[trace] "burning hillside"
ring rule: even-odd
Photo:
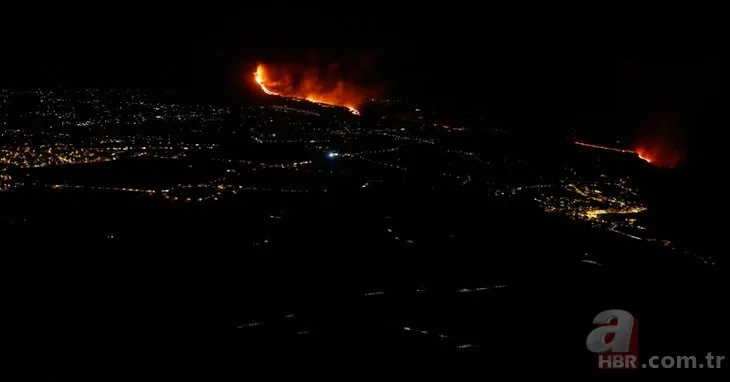
[[[255,81],[261,88],[263,92],[269,95],[275,95],[305,100],[329,105],[345,107],[354,114],[359,115],[359,109],[366,97],[366,91],[355,84],[342,80],[338,75],[338,65],[330,65],[325,71],[315,67],[308,68],[292,65],[279,65],[259,64],[254,75]]]
[[[683,139],[679,134],[679,118],[670,114],[665,112],[659,116],[654,116],[645,125],[635,141],[635,151],[639,157],[656,166],[670,168],[677,166],[684,159],[682,156]]]
[[[590,148],[610,151],[634,155],[638,156],[638,158],[658,167],[666,167],[670,168],[676,166],[680,159],[679,152],[676,150],[672,150],[665,145],[659,142],[655,142],[652,144],[643,144],[639,146],[634,150],[623,149],[592,144],[581,142],[573,142],[577,145]]]
[[[671,168],[676,166],[680,160],[680,155],[678,151],[660,143],[654,142],[642,144],[636,150],[637,155],[642,159],[656,166]]]

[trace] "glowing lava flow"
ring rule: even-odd
[[[652,163],[652,160],[646,157],[642,156],[642,154],[638,153],[636,153],[639,158],[649,163]]]
[[[636,152],[632,150],[620,149],[609,147],[604,146],[596,145],[580,142],[573,142],[577,145],[593,148],[605,150],[618,152],[632,154],[637,154]]]
[[[312,97],[307,97],[306,100],[315,103],[327,105],[332,105],[328,103],[317,99],[318,98]],[[342,107],[344,107],[353,114],[356,115],[360,115],[360,114],[359,110],[355,109],[356,108],[349,106],[345,105]],[[336,105],[334,106],[338,106],[340,105]],[[262,88],[263,90],[263,85]]]
[[[574,144],[586,147],[604,150],[635,155],[642,160],[646,161],[648,163],[653,164],[652,159],[648,157],[640,151],[629,150],[625,149],[621,149],[603,146],[591,144],[580,142],[573,142]]]
[[[278,94],[268,89],[264,83],[265,81],[263,77],[264,75],[263,71],[263,67],[262,65],[258,65],[257,70],[254,74],[256,83],[260,86],[263,92],[268,95],[278,95]]]
[[[255,80],[265,94],[305,100],[310,102],[330,106],[339,106],[344,107],[354,115],[360,115],[360,111],[351,105],[329,102],[321,97],[309,95],[302,97],[302,92],[280,92],[274,91],[280,83],[276,81],[271,81],[268,77],[264,65],[259,64],[254,75]]]

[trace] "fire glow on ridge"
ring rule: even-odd
[[[347,84],[342,81],[325,81],[318,76],[317,72],[307,71],[302,71],[295,73],[288,73],[283,69],[273,70],[263,64],[259,64],[254,75],[255,80],[265,94],[305,100],[326,105],[346,107],[353,115],[360,115],[358,108],[364,98],[364,94],[355,87]]]
[[[622,149],[604,146],[585,143],[583,142],[574,142],[574,144],[586,147],[603,150],[629,154],[636,155],[640,159],[645,161],[648,163],[653,164],[653,160],[649,157],[647,153],[641,149],[636,150],[632,150]]]

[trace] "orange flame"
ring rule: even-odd
[[[573,142],[574,144],[586,147],[635,155],[640,159],[648,163],[658,167],[668,167],[670,168],[676,166],[680,159],[679,152],[675,151],[673,152],[662,145],[657,144],[649,146],[642,146],[638,147],[634,150],[623,149],[604,146],[580,142]]]
[[[636,153],[639,158],[653,165],[660,167],[672,168],[676,166],[680,160],[680,156],[679,152],[670,149],[661,145],[657,144],[655,145],[637,147]]]
[[[253,74],[255,74],[255,80],[256,82],[261,88],[264,93],[268,95],[277,95],[276,93],[268,89],[266,85],[265,86],[266,81],[264,75],[264,69],[262,65],[257,66],[257,71]]]
[[[648,119],[642,127],[642,133],[636,138],[635,145],[635,149],[637,156],[656,167],[671,168],[675,167],[683,161],[683,141],[678,129],[682,120],[672,113],[664,110],[660,110],[650,114]]]
[[[293,98],[328,105],[346,107],[352,114],[360,115],[358,108],[365,99],[365,92],[353,85],[340,81],[329,81],[319,76],[317,70],[292,70],[292,68],[278,68],[259,64],[254,75],[255,80],[265,94]]]
[[[638,152],[637,153],[638,157],[643,160],[649,163],[652,163],[652,159],[647,157],[642,154]]]

